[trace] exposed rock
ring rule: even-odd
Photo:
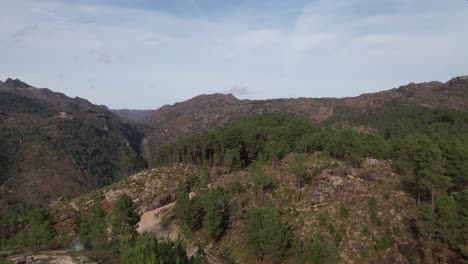
[[[343,184],[343,178],[338,176],[331,176],[329,179],[329,180],[333,187],[335,187],[342,186]]]

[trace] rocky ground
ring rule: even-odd
[[[12,256],[6,259],[16,264],[97,264],[97,263],[88,258],[84,256],[77,255],[65,250],[58,250],[54,251],[45,251],[34,254],[20,255]]]
[[[308,156],[309,171],[315,175],[310,182],[297,189],[294,177],[288,173],[288,162],[291,157],[286,157],[276,166],[265,166],[266,174],[277,179],[278,185],[274,191],[262,193],[255,189],[250,172],[242,171],[227,173],[223,169],[216,168],[211,171],[212,182],[208,188],[223,187],[229,190],[230,182],[239,181],[245,190],[235,194],[230,191],[231,201],[237,209],[231,217],[228,231],[222,239],[215,243],[209,240],[203,230],[193,233],[187,240],[189,253],[195,250],[194,242],[204,244],[207,252],[215,261],[217,253],[228,251],[240,260],[248,261],[248,254],[244,246],[241,220],[242,214],[250,208],[272,202],[283,210],[285,219],[294,226],[297,234],[304,237],[309,237],[319,233],[337,243],[342,263],[407,263],[406,255],[414,253],[416,242],[412,239],[410,227],[416,205],[415,200],[400,190],[400,176],[392,172],[391,161],[382,161],[370,159],[365,160],[360,168],[349,167],[345,163],[322,157],[317,154]],[[188,176],[200,173],[200,169],[193,166],[176,165],[144,171],[115,184],[76,199],[66,204],[60,202],[55,206],[63,212],[78,210],[86,210],[99,201],[106,209],[111,210],[114,202],[120,194],[124,192],[131,196],[142,212],[142,218],[138,229],[139,233],[146,231],[153,232],[159,237],[168,237],[175,240],[178,236],[184,238],[174,218],[173,210],[177,186],[186,181]],[[384,249],[376,249],[376,245],[389,229],[394,243]],[[374,216],[370,207],[371,201],[375,204]],[[72,217],[61,217],[71,222]]]

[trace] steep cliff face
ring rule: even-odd
[[[141,138],[141,134],[129,125],[123,122],[109,110],[105,107],[93,105],[85,99],[68,97],[63,94],[53,92],[47,89],[38,89],[18,80],[9,79],[0,84],[0,202],[5,202],[22,200],[27,203],[46,202],[59,196],[75,194],[111,183],[130,172],[128,161],[138,156]]]

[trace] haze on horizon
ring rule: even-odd
[[[393,88],[411,82],[439,80],[444,82],[453,77],[468,74],[468,2],[463,0],[380,0],[318,0],[272,1],[160,0],[84,0],[80,1],[64,0],[0,0],[0,79],[17,78],[37,87],[46,87],[59,92],[88,99],[93,103],[106,105],[112,108],[153,109],[201,94],[214,93],[232,93],[239,98],[260,99],[286,97],[344,97]]]

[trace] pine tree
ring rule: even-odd
[[[27,240],[29,247],[35,251],[41,249],[46,249],[51,247],[55,237],[56,233],[52,225],[49,212],[45,208],[41,207],[37,207],[30,212],[27,217],[28,222],[30,227],[27,233]]]
[[[219,239],[223,234],[227,226],[229,218],[229,210],[228,199],[227,195],[223,189],[218,189],[220,188],[209,191],[204,198],[204,208],[205,214],[203,224],[203,226],[206,230],[209,236],[213,239]]]
[[[124,248],[129,246],[133,244],[138,234],[136,230],[138,222],[140,221],[140,216],[137,212],[137,208],[136,207],[129,196],[124,193],[119,196],[116,202],[115,207],[110,217],[110,221],[112,233],[112,237],[113,241],[117,244],[118,249]]]
[[[434,238],[437,231],[437,220],[435,214],[430,205],[426,204],[418,205],[417,219],[417,223],[416,223],[420,239],[426,251],[425,255],[430,256],[435,245],[436,244]]]
[[[250,251],[261,260],[267,258],[273,262],[279,262],[285,258],[288,254],[290,249],[293,236],[292,230],[290,226],[283,222],[281,212],[271,204],[263,208],[255,208],[248,212],[244,220],[244,229],[245,241]]]

